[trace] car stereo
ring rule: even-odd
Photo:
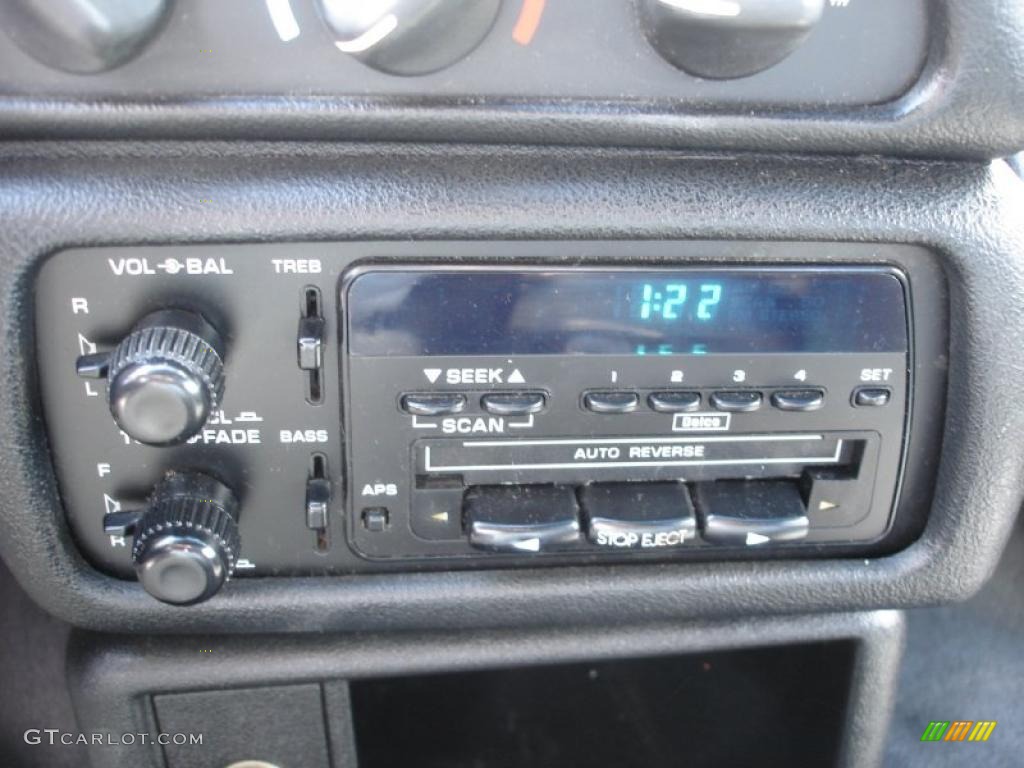
[[[909,349],[903,277],[889,268],[708,268],[483,267],[362,267],[344,277],[340,302],[346,329],[343,360],[352,509],[358,512],[352,543],[367,557],[463,555],[471,553],[680,549],[707,546],[743,547],[876,538],[885,532],[902,454]],[[408,530],[406,536],[374,536],[395,523]]]
[[[36,295],[41,392],[54,462],[71,530],[87,558],[109,574],[138,577],[151,593],[173,604],[205,600],[229,577],[674,559],[793,557],[871,551],[909,516],[898,513],[914,396],[916,332],[911,311],[912,286],[931,291],[935,277],[896,246],[723,244],[348,243],[82,249],[54,254],[41,268]]]

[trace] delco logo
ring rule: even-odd
[[[729,431],[731,414],[709,412],[707,413],[675,414],[673,418],[672,430],[676,432],[702,432]]]

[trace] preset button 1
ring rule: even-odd
[[[624,391],[606,391],[598,392],[587,392],[584,397],[584,404],[587,409],[596,413],[609,414],[633,412],[639,406],[639,397],[637,393]]]

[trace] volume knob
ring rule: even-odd
[[[237,524],[238,502],[231,490],[214,478],[195,472],[170,472],[154,489],[144,513],[130,525],[135,534],[132,557],[138,579],[147,592],[161,601],[178,605],[190,605],[207,599],[215,594],[234,571],[241,543]]]
[[[216,330],[197,314],[180,310],[163,310],[144,317],[109,355],[88,355],[78,359],[78,373],[83,376],[106,376],[108,401],[111,414],[118,425],[129,437],[148,445],[163,446],[183,442],[194,435],[203,427],[209,415],[222,401],[224,389],[224,344]]]

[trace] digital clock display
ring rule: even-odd
[[[367,356],[418,355],[602,354],[661,355],[774,352],[903,352],[908,346],[902,282],[887,270],[864,268],[805,269],[637,270],[566,269],[507,271],[476,268],[463,270],[384,270],[361,273],[349,284],[346,298],[350,354]]]
[[[637,288],[640,295],[639,300],[630,303],[638,307],[638,317],[642,320],[652,320],[679,321],[686,320],[711,321],[721,301],[723,287],[720,282],[696,283],[676,282],[663,284],[655,283],[644,283]]]

